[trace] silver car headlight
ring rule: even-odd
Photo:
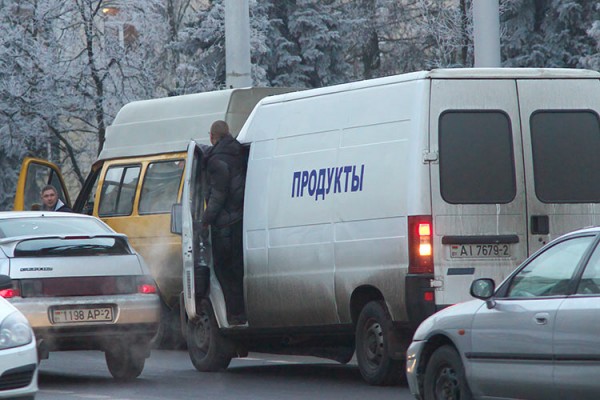
[[[29,343],[33,340],[33,332],[26,318],[20,312],[13,312],[4,319],[0,325],[0,349],[6,349],[25,345]]]

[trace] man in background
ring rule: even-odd
[[[55,187],[51,185],[47,185],[42,188],[41,195],[43,205],[42,209],[46,211],[72,212],[74,211],[66,205],[59,198],[58,193]]]
[[[203,214],[202,223],[204,228],[211,226],[213,263],[215,273],[221,285],[224,294],[227,310],[228,320],[231,325],[237,325],[246,323],[243,288],[243,278],[244,274],[242,240],[242,224],[244,193],[246,169],[246,159],[243,147],[230,133],[228,125],[225,121],[219,120],[213,123],[210,129],[210,139],[213,146],[205,153],[205,159],[208,185],[206,197],[206,208]]]

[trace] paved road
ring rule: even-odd
[[[133,382],[123,383],[114,381],[107,370],[102,352],[74,352],[50,353],[50,360],[42,360],[39,381],[40,391],[36,400],[68,400],[85,399],[138,400],[196,399],[209,400],[275,399],[374,400],[384,399],[405,400],[412,399],[406,386],[394,387],[371,387],[364,383],[354,362],[345,365],[309,357],[293,357],[252,354],[247,359],[234,359],[227,372],[215,373],[200,373],[194,369],[185,351],[174,351],[154,350],[141,376]]]

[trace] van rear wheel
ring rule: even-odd
[[[234,354],[232,343],[220,333],[211,305],[208,301],[202,300],[199,305],[197,318],[188,321],[187,328],[187,340],[188,352],[192,363],[197,370],[203,372],[210,372],[223,370],[227,368]]]
[[[356,355],[360,372],[364,380],[371,385],[390,385],[398,383],[401,380],[404,373],[402,360],[395,360],[390,357],[388,349],[391,341],[394,334],[392,321],[382,301],[371,301],[365,305],[359,316],[356,331]]]

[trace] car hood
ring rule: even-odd
[[[454,305],[437,312],[422,322],[413,336],[413,340],[424,340],[438,333],[450,334],[451,336],[460,330],[470,330],[474,316],[481,307],[485,307],[486,302],[478,299]]]

